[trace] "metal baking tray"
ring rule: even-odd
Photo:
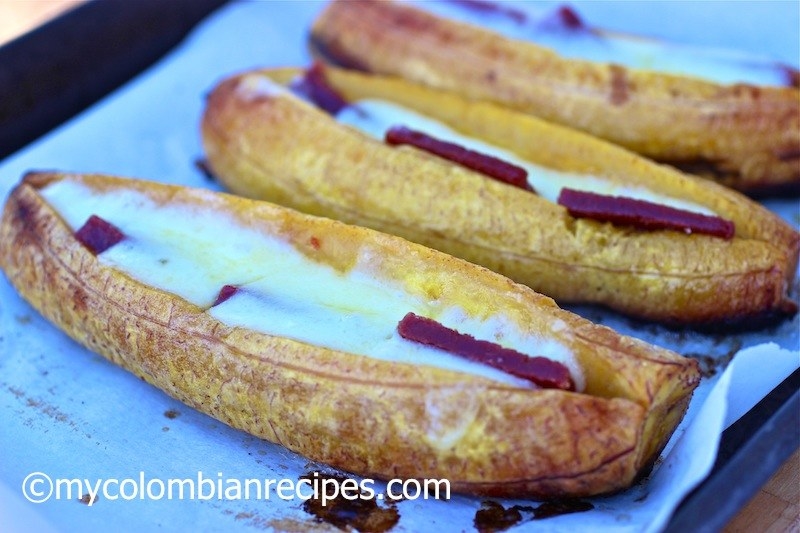
[[[84,4],[0,48],[0,147],[0,161],[35,141],[119,88],[153,64],[180,43],[201,20],[225,4],[229,0],[137,0],[103,0]],[[710,474],[678,507],[667,527],[667,531],[703,530],[714,531],[723,527],[800,445],[800,371],[795,371],[745,415],[723,433],[716,462]]]

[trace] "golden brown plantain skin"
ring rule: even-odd
[[[55,173],[30,173],[8,198],[0,225],[0,266],[23,297],[74,339],[187,404],[230,425],[279,444],[308,457],[367,477],[448,478],[454,490],[487,495],[544,497],[585,496],[622,490],[650,467],[685,412],[699,377],[697,362],[619,334],[558,308],[553,301],[486,269],[394,237],[268,204],[217,193],[98,175],[66,176]],[[328,263],[343,271],[366,259],[377,275],[402,282],[408,291],[461,306],[478,317],[502,312],[525,331],[538,331],[570,346],[583,368],[587,383],[585,393],[521,389],[479,377],[428,367],[377,360],[224,325],[201,309],[171,294],[143,284],[102,263],[75,240],[74,234],[37,191],[58,179],[74,179],[100,191],[126,186],[145,193],[157,204],[181,201],[224,212],[254,229],[283,237],[313,260]]]
[[[419,83],[459,93],[467,98],[488,100],[599,136],[649,157],[718,179],[722,184],[753,194],[800,190],[800,90],[796,87],[762,87],[743,84],[723,85],[692,78],[626,68],[617,65],[567,59],[532,43],[509,39],[481,28],[445,19],[397,2],[366,0],[333,0],[316,20],[311,31],[312,43],[324,59],[370,72],[400,76]]]
[[[593,174],[647,187],[661,193],[699,203],[735,222],[738,235],[732,240],[673,232],[645,232],[570,217],[564,208],[525,191],[505,185],[408,147],[393,148],[342,125],[316,108],[290,95],[278,97],[249,89],[265,76],[284,84],[300,73],[296,68],[247,73],[221,82],[210,95],[201,126],[208,163],[221,183],[237,194],[273,201],[296,209],[390,232],[490,268],[565,303],[598,303],[633,316],[674,324],[696,324],[717,322],[794,309],[785,294],[796,272],[800,235],[774,214],[740,194],[713,183],[653,163],[630,152],[590,136],[485,102],[471,102],[454,95],[392,78],[355,73],[327,67],[323,70],[330,85],[349,99],[376,97],[401,103],[471,135],[508,148],[535,163],[561,170]]]

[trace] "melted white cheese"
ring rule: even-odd
[[[273,81],[269,78],[265,76],[244,76],[236,86],[236,90],[242,97],[245,101],[249,101],[263,97],[279,97],[290,93],[288,88]]]
[[[346,274],[311,260],[283,240],[254,231],[242,225],[220,210],[176,202],[158,207],[144,195],[131,189],[116,189],[107,193],[99,192],[66,178],[45,187],[40,193],[74,231],[79,229],[92,214],[97,215],[118,227],[127,238],[98,255],[100,262],[119,270],[144,283],[172,293],[198,306],[223,323],[332,349],[391,361],[432,366],[480,376],[521,387],[531,387],[530,383],[493,368],[401,338],[395,328],[408,311],[433,318],[450,328],[533,355],[550,357],[567,365],[579,390],[585,386],[581,370],[567,347],[555,341],[520,332],[514,324],[500,315],[482,322],[467,315],[462,309],[444,307],[406,292],[392,282],[372,275],[364,260]],[[240,287],[228,300],[211,307],[224,284]],[[554,323],[554,333],[562,329]]]
[[[360,100],[341,110],[336,117],[339,122],[355,128],[376,139],[383,141],[386,131],[393,126],[405,126],[445,141],[456,143],[466,148],[497,157],[505,161],[525,168],[528,173],[528,181],[538,194],[549,201],[556,202],[562,187],[594,192],[600,194],[630,197],[708,215],[716,214],[704,206],[683,200],[662,195],[645,188],[620,183],[590,175],[563,172],[535,164],[521,158],[512,152],[457,132],[440,122],[393,103],[381,100]]]
[[[503,13],[502,8],[498,10],[479,11],[468,7],[459,2],[447,1],[440,2],[416,1],[415,6],[439,16],[483,27],[513,39],[527,41],[549,48],[564,57],[606,63],[614,63],[634,68],[690,76],[725,84],[734,83],[751,83],[759,85],[787,85],[787,72],[768,58],[725,49],[691,46],[656,40],[599,34],[587,28],[569,29],[557,23],[554,12],[534,10],[522,4],[505,3],[505,7],[523,13],[525,17],[514,18]]]

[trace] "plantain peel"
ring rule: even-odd
[[[408,146],[394,147],[338,121],[285,88],[304,72],[290,68],[247,72],[221,81],[210,94],[202,121],[203,144],[211,171],[222,184],[237,194],[271,201],[304,211],[391,233],[482,265],[527,285],[561,303],[595,303],[633,316],[666,323],[695,325],[733,321],[797,310],[786,294],[796,273],[800,235],[777,216],[738,192],[651,162],[609,142],[486,102],[476,102],[399,79],[353,72],[322,66],[328,84],[357,108],[368,99],[397,104],[470,137],[499,147],[538,167],[532,174],[568,175],[576,183],[595,183],[621,191],[637,190],[666,200],[687,203],[734,222],[736,230],[732,240],[673,231],[644,231],[572,216],[552,198],[513,187]],[[553,188],[553,181],[535,185]]]
[[[722,82],[595,61],[572,59],[522,38],[513,39],[481,27],[457,21],[399,2],[364,0],[358,1],[332,0],[311,27],[311,41],[320,58],[364,71],[403,77],[411,81],[454,92],[471,99],[486,100],[596,135],[656,160],[669,163],[750,194],[760,194],[800,190],[800,95],[797,71],[783,66],[789,86]],[[595,30],[594,40],[605,36]]]
[[[72,338],[189,405],[230,425],[316,460],[361,475],[383,478],[448,478],[454,490],[485,495],[542,497],[586,496],[622,490],[649,469],[684,414],[699,377],[697,362],[619,334],[558,308],[552,300],[489,270],[396,237],[264,203],[219,193],[99,175],[32,173],[9,196],[0,225],[0,266],[22,296]],[[495,369],[449,362],[446,352],[389,339],[394,324],[386,317],[408,305],[480,336],[562,358],[578,384],[575,391],[538,388]],[[85,243],[88,212],[118,229],[122,240],[94,254]],[[290,334],[279,333],[282,321],[269,319],[288,311],[302,327]],[[381,354],[357,343],[374,328],[382,332],[372,344],[388,347]],[[236,283],[236,292],[226,300],[213,296],[219,284]],[[329,320],[337,324],[336,335],[324,340]],[[347,334],[353,316],[365,321]],[[303,337],[321,335],[321,344]]]

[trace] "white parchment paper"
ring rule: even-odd
[[[315,526],[299,500],[159,500],[137,497],[131,500],[97,500],[91,507],[72,498],[33,504],[25,500],[21,488],[24,478],[39,471],[53,479],[131,479],[206,478],[292,479],[319,467],[286,450],[230,428],[183,405],[71,341],[22,301],[4,278],[0,277],[0,530],[9,531],[97,531],[112,528],[119,531],[174,530],[270,530],[301,529]],[[309,64],[305,32],[322,5],[317,2],[253,2],[228,5],[202,23],[184,44],[157,65],[86,112],[0,164],[0,198],[4,198],[23,173],[33,168],[109,173],[217,189],[193,165],[201,155],[198,128],[205,93],[224,76],[253,67]],[[578,313],[627,333],[701,359],[708,371],[685,418],[650,477],[620,496],[593,499],[594,511],[517,524],[514,530],[659,531],[683,496],[705,477],[714,461],[720,433],[800,365],[799,318],[756,331],[719,334],[686,333],[638,323],[597,309],[575,308]],[[800,55],[800,6],[789,2],[574,2],[584,19],[596,25],[678,39],[689,43],[732,47],[765,54],[796,66]],[[403,501],[397,506],[400,516],[396,531],[471,531],[481,499],[455,495],[450,501]],[[800,221],[796,200],[773,200],[767,204],[796,227]],[[526,500],[501,503],[531,505]]]

